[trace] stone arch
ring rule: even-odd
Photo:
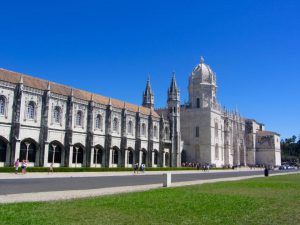
[[[144,148],[142,148],[141,151],[141,164],[146,164],[147,162],[147,158],[148,154],[147,156],[147,150]]]
[[[154,149],[154,154],[153,158],[154,156],[153,163],[154,165],[158,165],[159,160],[158,157],[159,157],[158,150],[156,149]]]
[[[120,149],[116,146],[115,145],[112,149],[112,161],[111,159],[112,164],[119,166],[119,165],[121,161],[121,154]]]
[[[127,158],[128,156],[127,164],[131,164],[131,166],[134,162],[134,149],[130,147],[128,149],[128,154]]]
[[[103,165],[104,157],[105,152],[103,146],[99,145],[95,145],[94,148],[94,152],[91,154],[94,154],[93,161],[93,163],[95,166],[100,164]]]
[[[181,163],[186,163],[187,161],[187,155],[186,150],[182,150],[181,155]]]
[[[85,154],[85,148],[81,143],[77,143],[73,145],[73,152],[72,159],[72,163],[76,165],[74,166],[77,167],[77,165],[82,165],[84,164],[85,156],[86,152]]]
[[[165,165],[166,167],[170,167],[170,156],[169,152],[166,152],[165,155]]]
[[[9,152],[9,143],[7,139],[2,136],[0,136],[0,163],[5,163],[7,161],[7,157],[9,153],[8,150]]]
[[[58,141],[55,140],[49,143],[48,159],[48,163],[56,163],[63,164],[64,158],[64,148],[63,144]]]
[[[39,147],[38,143],[33,139],[31,138],[27,138],[22,141],[21,142],[20,153],[19,157],[20,161],[25,160],[27,160],[27,162],[36,164],[38,162],[37,158],[38,158],[37,152]]]

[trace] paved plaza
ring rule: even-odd
[[[165,172],[159,171],[136,174],[129,172],[73,173],[55,173],[51,174],[45,173],[29,173],[25,175],[17,174],[8,174],[6,173],[0,174],[0,203],[42,201],[70,199],[114,194],[148,190],[156,188],[162,188]],[[172,187],[216,182],[221,181],[231,181],[259,177],[263,177],[263,170],[260,169],[252,170],[241,169],[243,170],[225,170],[205,172],[199,171],[172,171]],[[296,173],[300,171],[270,171],[270,175],[283,175],[289,173]]]

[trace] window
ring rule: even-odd
[[[142,135],[145,136],[146,136],[146,126],[143,122],[142,127]]]
[[[54,116],[54,122],[56,123],[60,123],[60,118],[61,112],[60,107],[56,106],[54,109],[53,118]]]
[[[129,134],[133,134],[133,128],[132,121],[129,121],[128,124],[128,132]]]
[[[218,144],[216,144],[215,147],[215,158],[216,160],[219,159],[219,153]]]
[[[35,117],[35,103],[32,101],[30,101],[27,107],[27,118],[30,119],[34,119]]]
[[[118,119],[116,118],[114,118],[113,123],[113,131],[116,132],[118,131],[118,125],[119,127],[118,123]]]
[[[157,126],[154,126],[154,137],[157,138],[158,136],[158,131]]]
[[[196,129],[196,133],[195,136],[198,137],[199,137],[199,127],[197,125]]]
[[[82,126],[82,112],[80,111],[78,111],[76,117],[76,125],[78,126]]]
[[[6,103],[5,98],[6,97],[2,96],[0,98],[0,115],[4,115],[5,113],[5,105]]]
[[[196,102],[197,108],[200,108],[200,99],[198,97],[196,101],[198,102]]]
[[[218,125],[219,124],[215,123],[215,137],[218,137]]]
[[[101,115],[97,115],[96,117],[95,124],[96,129],[102,129],[102,116]]]

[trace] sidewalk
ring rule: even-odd
[[[83,190],[78,190],[58,191],[48,192],[26,193],[20,194],[0,195],[0,203],[6,203],[29,202],[54,201],[61,200],[67,200],[79,198],[84,198],[116,194],[144,191],[159,188],[163,188],[161,184],[152,184],[150,185],[140,185],[134,186],[116,187],[95,189]],[[235,177],[227,178],[223,178],[208,180],[200,180],[196,181],[182,182],[172,183],[171,187],[176,187],[209,183],[228,181],[234,181],[259,177],[263,177],[263,175],[252,175],[254,176]],[[277,174],[272,174],[269,176],[276,176],[289,174],[300,173],[300,171],[296,171],[294,172],[285,173]]]
[[[145,173],[139,172],[139,174],[134,174],[132,170],[132,172],[125,171],[127,172],[56,172],[52,173],[42,172],[30,172],[24,175],[20,173],[16,174],[12,173],[0,173],[0,180],[3,179],[17,179],[38,178],[54,178],[75,177],[91,177],[112,176],[118,176],[139,175],[154,175],[163,174],[169,172],[173,174],[181,174],[202,173],[212,173],[227,172],[248,171],[259,171],[264,170],[259,168],[255,169],[242,168],[238,168],[233,170],[232,169],[220,170],[210,170],[209,172],[205,172],[201,170],[195,170],[189,171],[191,170],[173,171],[149,171],[149,173],[146,169]]]

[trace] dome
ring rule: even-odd
[[[210,65],[205,64],[204,61],[203,57],[201,57],[200,64],[197,65],[194,69],[192,73],[192,77],[200,77],[203,84],[204,83],[215,83],[215,75],[214,73],[209,66]]]

